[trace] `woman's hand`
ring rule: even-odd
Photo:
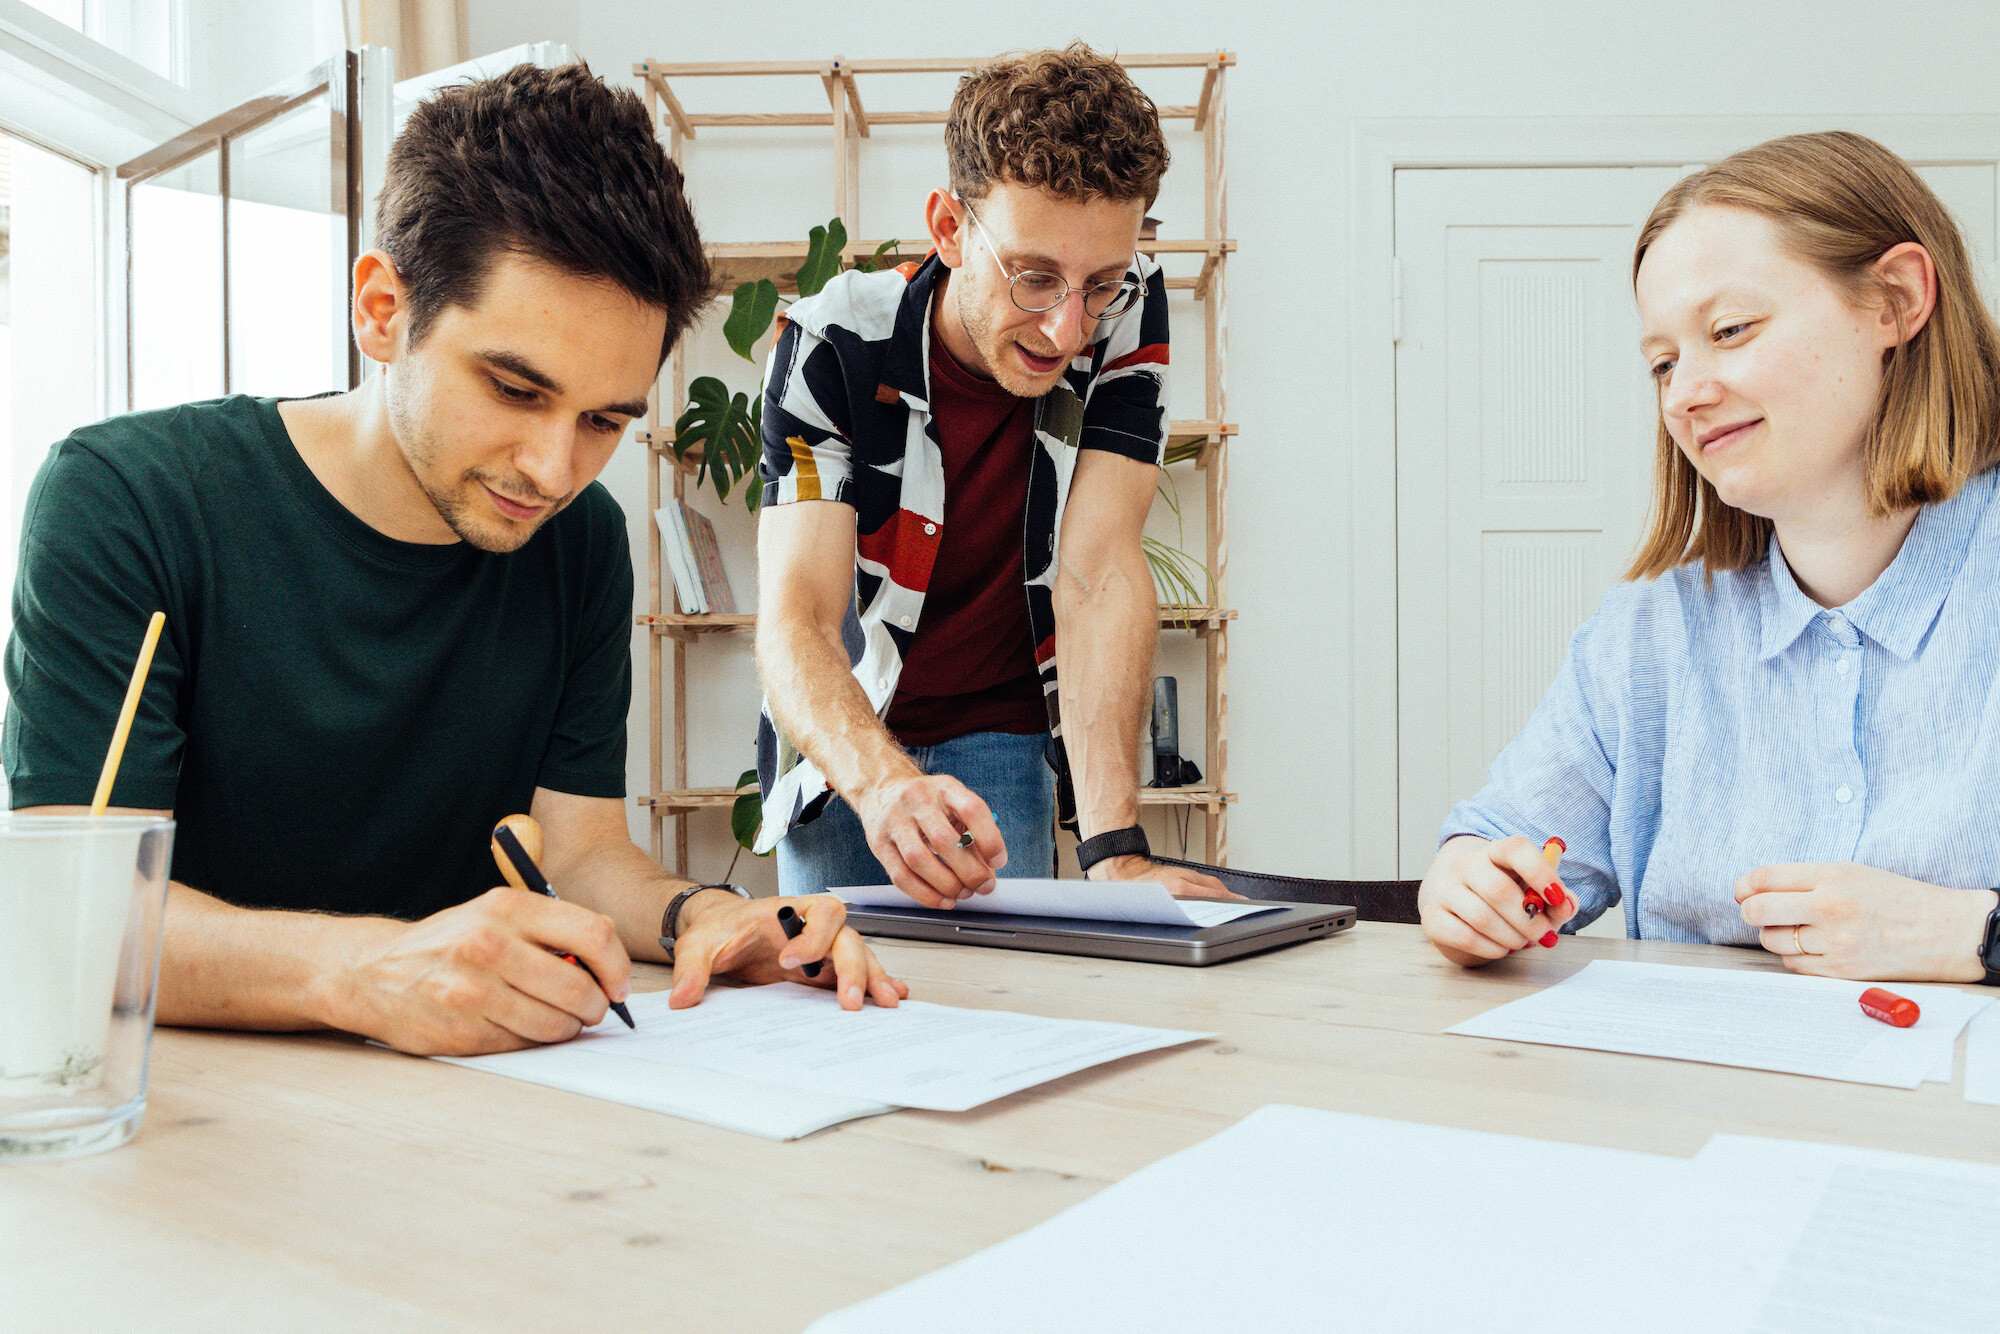
[[[1446,958],[1465,967],[1479,966],[1538,942],[1553,947],[1556,929],[1578,912],[1575,898],[1562,884],[1539,847],[1519,835],[1493,843],[1470,835],[1453,838],[1442,846],[1419,890],[1420,919],[1427,936]],[[1546,904],[1546,912],[1531,916],[1527,908],[1530,890]]]
[[[1855,980],[1980,982],[1985,972],[1977,956],[1986,920],[1995,905],[1994,892],[1944,888],[1855,863],[1769,865],[1749,872],[1736,883],[1735,893],[1744,922],[1760,930],[1760,944],[1795,972]]]

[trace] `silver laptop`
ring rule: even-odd
[[[1357,911],[1353,906],[1286,903],[1277,908],[1210,927],[1164,925],[953,910],[849,905],[846,924],[867,935],[1195,966],[1203,966],[1334,934],[1354,926]]]

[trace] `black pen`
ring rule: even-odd
[[[805,929],[804,918],[789,905],[779,908],[777,919],[788,939],[796,939]],[[802,971],[807,978],[816,978],[822,970],[822,961],[813,961],[803,965]]]
[[[501,864],[503,872],[511,869],[521,883],[520,887],[541,893],[551,898],[559,897],[519,841],[513,829],[504,823],[493,829],[493,842],[505,855],[507,860]],[[610,998],[606,992],[609,1007],[630,1029],[636,1026],[626,1005]],[[570,953],[554,951],[562,958],[581,968],[602,988],[602,984],[587,965]]]

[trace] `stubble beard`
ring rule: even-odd
[[[1051,391],[1061,379],[1061,367],[1044,383],[1025,374],[1010,354],[1008,344],[994,330],[994,323],[985,306],[962,286],[958,293],[958,312],[961,325],[997,384],[1016,398],[1037,399]]]
[[[511,490],[483,477],[477,469],[467,471],[451,489],[436,481],[435,459],[438,452],[433,437],[405,412],[391,411],[392,428],[410,474],[443,523],[463,542],[478,549],[503,555],[518,550],[551,518],[568,504],[568,497],[551,505],[534,523],[511,522],[501,519],[486,523],[474,510],[484,502],[474,489],[483,485],[511,498]]]

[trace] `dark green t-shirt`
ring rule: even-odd
[[[27,499],[7,675],[4,760],[14,806],[89,803],[150,613],[163,609],[167,620],[112,796],[113,805],[175,811],[174,879],[239,905],[422,917],[501,883],[489,849],[491,827],[507,813],[528,810],[534,788],[623,799],[633,577],[622,511],[595,483],[514,554],[394,541],[344,508],[305,466],[272,400],[240,396],[112,419],[76,432],[53,449]]]

